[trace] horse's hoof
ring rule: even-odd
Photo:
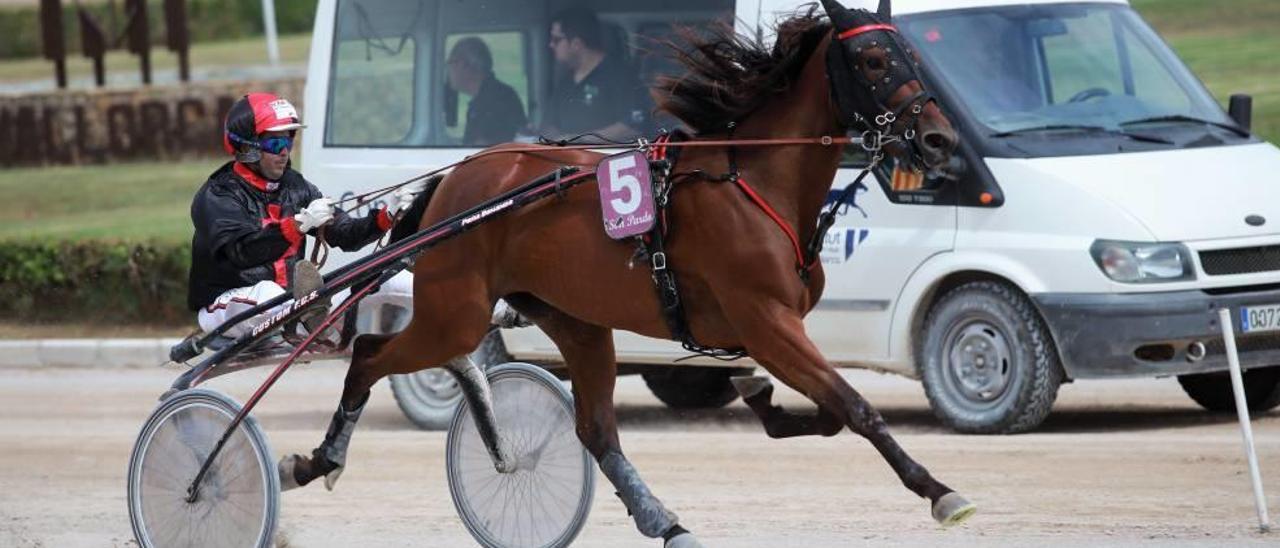
[[[692,533],[685,532],[671,538],[664,543],[664,548],[703,548],[703,546]]]
[[[334,486],[344,470],[344,467],[337,467],[324,476],[325,480],[325,486],[328,491],[333,491]]]
[[[962,523],[976,512],[976,506],[954,491],[941,496],[933,505],[932,510],[933,517],[944,527],[950,527]]]
[[[730,380],[735,388],[744,400],[748,399],[759,394],[767,388],[771,386],[771,382],[768,377],[758,376],[751,376],[747,377],[730,377]]]
[[[295,472],[298,462],[303,458],[296,454],[292,454],[281,459],[278,464],[278,473],[282,492],[298,488],[300,485],[296,479]]]

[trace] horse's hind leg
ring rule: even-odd
[[[805,333],[801,317],[792,309],[779,305],[772,306],[756,304],[756,310],[737,310],[741,315],[731,316],[752,357],[776,377],[813,400],[825,412],[840,418],[845,425],[870,441],[895,471],[904,485],[914,493],[931,501],[934,518],[945,525],[951,525],[967,519],[974,511],[973,505],[933,477],[927,470],[908,455],[890,434],[882,416],[828,364]]]
[[[679,525],[677,516],[666,508],[651,492],[636,470],[622,453],[618,436],[613,396],[616,378],[616,365],[611,330],[575,319],[532,299],[512,299],[511,303],[522,313],[532,319],[556,344],[564,358],[570,374],[574,396],[577,436],[593,456],[632,516],[639,531],[649,538],[663,537],[666,548],[691,548],[701,546],[693,535]]]
[[[811,435],[833,436],[843,430],[845,424],[840,416],[821,407],[814,414],[803,414],[790,412],[777,405],[772,405],[773,386],[766,377],[754,376],[750,377],[733,377],[731,380],[747,405],[759,418],[768,436],[775,439]]]
[[[465,356],[477,345],[488,328],[488,307],[483,304],[466,308],[466,312],[431,318],[417,317],[402,333],[362,335],[355,340],[342,396],[321,444],[313,450],[310,457],[294,455],[283,458],[278,465],[283,490],[305,485],[317,478],[324,477],[326,487],[331,489],[343,470],[351,436],[374,384],[387,375],[412,372],[439,365],[449,367],[471,397],[475,375],[467,371],[465,365],[476,369]]]

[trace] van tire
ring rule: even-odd
[[[1005,283],[981,281],[964,284],[946,293],[931,309],[925,321],[923,340],[918,344],[917,361],[926,394],[935,415],[944,423],[958,432],[978,434],[1010,434],[1029,431],[1037,427],[1049,414],[1065,374],[1049,331],[1031,302],[1021,291]]]
[[[1188,396],[1207,410],[1213,412],[1235,412],[1235,401],[1228,371],[1208,373],[1179,375],[1177,380]],[[1242,371],[1243,386],[1248,409],[1252,412],[1265,412],[1280,406],[1280,365]]]
[[[390,376],[390,386],[398,406],[415,425],[424,430],[444,430],[448,428],[458,404],[462,398],[461,390],[451,373],[440,366],[411,373]],[[494,329],[489,332],[470,356],[482,371],[513,360],[501,338],[500,330]]]
[[[667,406],[674,409],[714,409],[723,407],[738,398],[738,393],[730,381],[730,377],[750,374],[754,368],[706,367],[700,366],[670,366],[642,373],[642,377],[652,393]]]

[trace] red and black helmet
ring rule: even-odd
[[[244,152],[238,152],[236,144],[251,144],[256,142],[259,135],[273,131],[290,131],[303,128],[297,111],[289,101],[271,93],[258,92],[245,95],[232,104],[224,122],[224,149],[242,163],[253,163],[261,158],[258,148],[252,148]]]

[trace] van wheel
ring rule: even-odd
[[[441,366],[407,374],[390,376],[390,385],[397,404],[408,418],[418,427],[425,430],[446,430],[453,417],[456,407],[462,398],[462,391],[452,375]],[[484,370],[513,360],[504,345],[499,330],[495,329],[487,334],[478,347],[470,356],[476,365]]]
[[[1028,431],[1038,426],[1049,413],[1065,374],[1047,328],[1030,301],[1018,290],[1004,283],[984,281],[965,284],[947,293],[929,312],[917,359],[925,391],[935,415],[946,424],[959,432],[983,434],[1008,434]]]
[[[1197,403],[1211,412],[1235,412],[1235,402],[1228,371],[1210,373],[1179,375],[1178,380],[1184,391]],[[1248,409],[1252,412],[1265,412],[1280,406],[1280,365],[1242,371],[1243,386]]]
[[[697,366],[670,366],[643,373],[642,377],[653,394],[670,408],[677,409],[713,409],[722,407],[737,399],[738,393],[730,381],[730,377],[750,374],[754,368],[701,367]]]

